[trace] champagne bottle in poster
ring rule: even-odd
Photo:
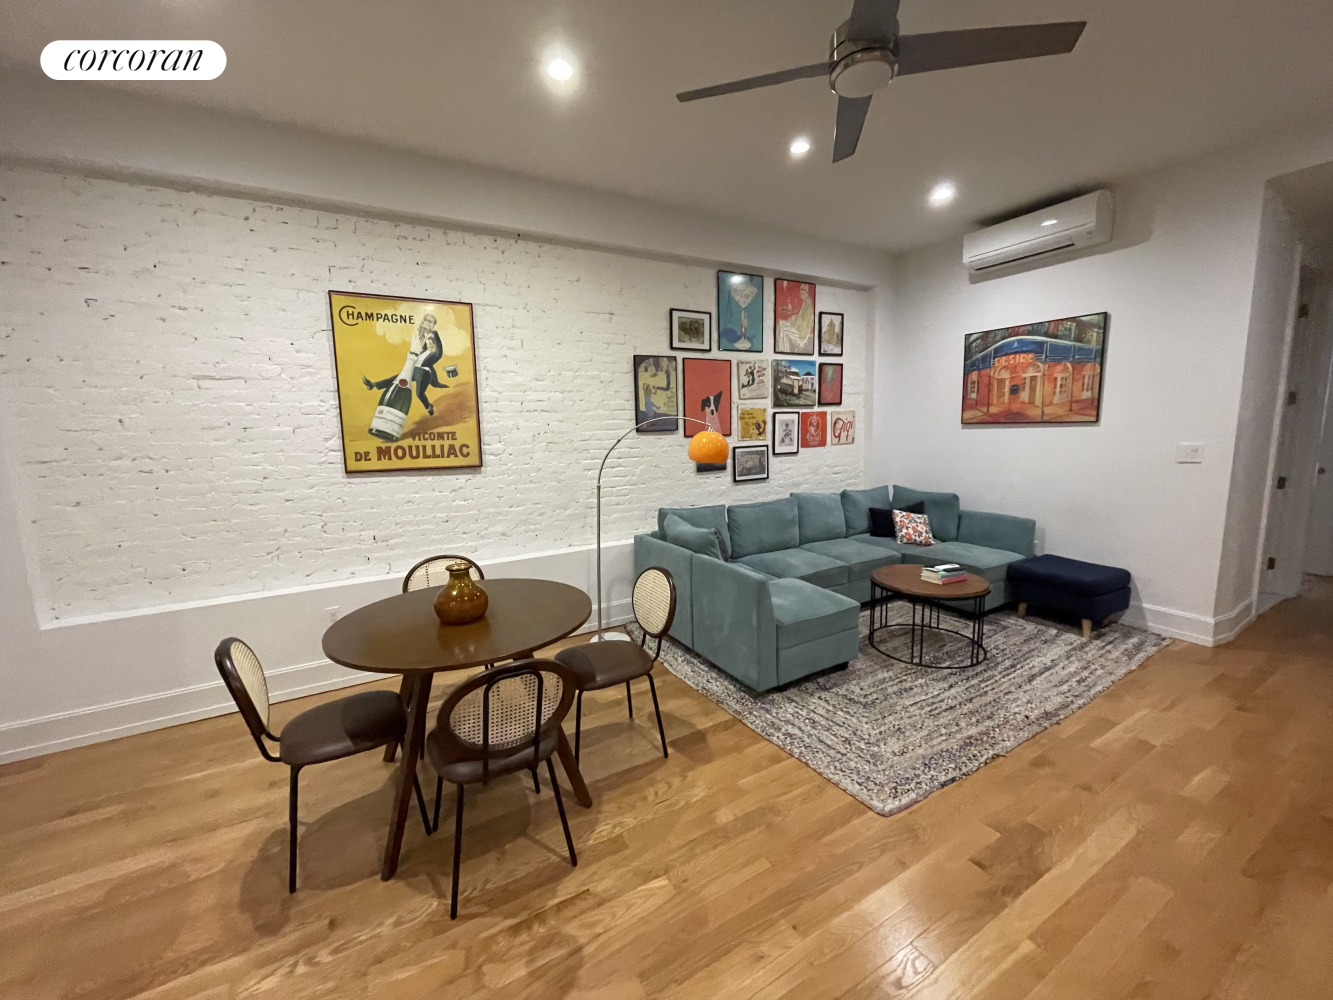
[[[368,430],[371,435],[389,442],[398,440],[403,431],[412,400],[411,378],[419,356],[413,352],[409,352],[400,374],[382,393]]]

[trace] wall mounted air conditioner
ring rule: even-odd
[[[1101,190],[964,236],[963,262],[970,271],[978,272],[1075,248],[1084,248],[1108,242],[1112,234],[1114,209],[1112,193],[1107,190]]]

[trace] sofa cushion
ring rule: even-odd
[[[687,508],[660,508],[658,512],[658,528],[661,537],[665,538],[665,521],[667,516],[675,515],[688,524],[697,527],[719,530],[722,537],[723,551],[721,557],[724,561],[732,558],[726,511],[726,507],[722,505]]]
[[[847,566],[838,560],[799,548],[792,548],[781,551],[761,553],[742,557],[737,561],[748,568],[779,578],[800,579],[819,587],[831,587],[845,585],[849,579]]]
[[[1128,570],[1047,554],[1023,560],[1009,567],[1009,577],[1016,583],[1031,582],[1082,595],[1093,596],[1120,591],[1130,586],[1131,576]]]
[[[844,539],[846,535],[846,524],[840,496],[835,493],[792,493],[797,502],[800,544],[836,539]]]
[[[1026,556],[1033,556],[1034,549],[1036,522],[1031,519],[1001,514],[963,510],[960,514],[958,541],[1021,553]]]
[[[789,498],[760,503],[733,505],[727,508],[727,519],[730,537],[732,559],[799,547],[799,526],[797,501],[793,498]]]
[[[721,533],[716,529],[699,527],[689,524],[674,514],[670,514],[665,518],[663,531],[667,542],[688,549],[693,552],[721,560],[723,558],[720,542]]]
[[[903,553],[903,562],[925,565],[933,565],[945,562],[956,562],[969,572],[981,576],[993,585],[1004,582],[1010,564],[1024,558],[1017,553],[959,542],[938,542],[930,546],[916,547],[915,553]]]
[[[890,506],[889,488],[884,486],[860,490],[842,490],[840,498],[843,509],[847,537],[870,532],[870,518],[869,511],[871,507],[885,508]]]
[[[901,509],[918,502],[924,502],[926,513],[930,521],[932,534],[941,541],[957,541],[960,515],[960,504],[958,495],[950,493],[924,492],[894,484],[892,507]]]
[[[785,649],[857,629],[860,605],[852,599],[795,579],[782,579],[769,582],[769,588],[773,613],[777,628],[777,648]]]
[[[802,546],[802,550],[811,552],[837,560],[848,567],[850,581],[867,578],[873,570],[886,565],[892,565],[901,562],[901,557],[896,553],[874,545],[869,545],[850,539],[843,538],[810,543]]]

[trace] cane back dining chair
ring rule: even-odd
[[[432,829],[438,829],[444,782],[456,785],[456,811],[450,913],[452,920],[457,918],[465,785],[479,783],[484,786],[494,778],[524,770],[532,771],[535,779],[537,765],[545,761],[562,826],[571,865],[577,866],[577,858],[551,756],[557,747],[562,722],[572,704],[575,680],[564,666],[550,659],[528,659],[487,670],[462,683],[448,696],[438,712],[437,724],[426,739],[426,753],[438,775]]]
[[[298,774],[304,766],[332,761],[402,741],[406,728],[406,713],[400,696],[391,691],[378,690],[363,692],[318,705],[295,716],[277,736],[270,731],[270,699],[265,675],[256,653],[242,640],[232,637],[223,640],[215,650],[215,663],[264,759],[287,764],[290,769],[289,802],[289,892],[295,893],[297,874],[298,804]],[[432,832],[422,791],[418,782],[414,789],[427,835]],[[267,745],[276,744],[276,755]]]
[[[405,575],[402,586],[402,594],[431,587],[442,586],[448,582],[449,576],[447,566],[456,562],[466,563],[470,568],[470,574],[474,581],[484,580],[484,573],[479,565],[468,556],[443,554],[428,557],[415,564]],[[400,683],[399,695],[406,705],[411,683],[410,676],[405,674]],[[398,744],[390,744],[385,751],[384,758],[385,762],[394,762]]]
[[[631,680],[646,676],[649,681],[664,759],[669,756],[652,670],[660,655],[663,638],[673,623],[677,600],[677,592],[670,571],[660,567],[650,567],[641,573],[635,583],[632,596],[632,610],[642,633],[639,644],[613,641],[595,642],[569,647],[556,654],[555,659],[569,668],[577,680],[575,758],[580,756],[582,697],[585,691],[605,689],[621,684],[625,685],[629,718],[633,718]],[[646,649],[648,639],[656,639],[656,647],[651,656]]]

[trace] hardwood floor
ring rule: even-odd
[[[1333,582],[1311,579],[1305,596],[1278,606],[1232,643],[1212,650],[1176,642],[1074,716],[903,814],[882,819],[660,669],[657,674],[672,757],[662,760],[646,688],[629,723],[621,690],[587,697],[582,765],[595,799],[592,810],[569,806],[580,866],[569,867],[550,789],[536,796],[523,774],[469,795],[459,921],[448,920],[451,823],[429,840],[412,812],[398,878],[378,881],[392,770],[374,753],[303,772],[300,890],[286,894],[286,768],[262,761],[237,715],[210,720],[0,767],[0,998],[182,998],[523,997],[814,1000],[825,998],[1313,998],[1333,995]],[[315,700],[276,706],[277,726]]]

